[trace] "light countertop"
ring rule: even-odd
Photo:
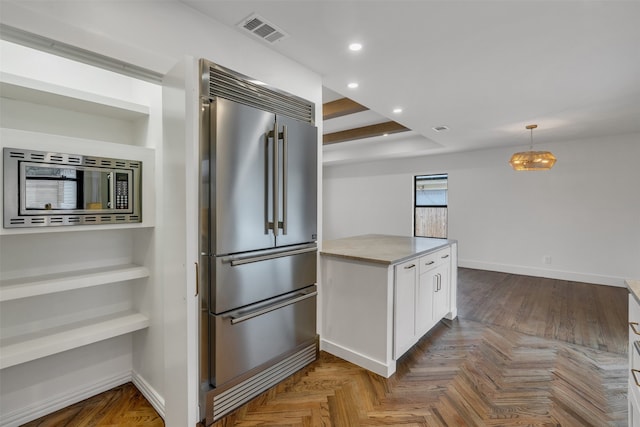
[[[634,295],[634,296],[639,303],[640,301],[640,280],[626,280],[627,287],[632,295]]]
[[[339,239],[323,241],[321,255],[340,257],[355,260],[389,265],[400,263],[409,259],[429,253],[457,242],[455,240],[415,237],[369,234]]]

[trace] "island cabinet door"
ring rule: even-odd
[[[433,325],[437,324],[450,310],[450,280],[449,278],[450,268],[448,264],[444,264],[434,269],[433,274],[434,278],[433,285],[433,306],[432,315]]]
[[[417,289],[416,300],[416,334],[420,336],[424,335],[435,324],[433,311],[434,305],[434,290],[437,289],[438,283],[438,277],[433,271],[434,269],[420,273]]]
[[[394,312],[394,359],[397,359],[415,343],[415,314],[416,286],[418,274],[418,264],[417,259],[400,264],[395,267]]]

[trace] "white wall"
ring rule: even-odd
[[[418,174],[449,173],[449,237],[459,241],[459,265],[467,267],[622,286],[625,278],[640,277],[640,167],[636,164],[640,154],[640,134],[583,140],[536,146],[553,152],[559,160],[552,170],[543,172],[514,172],[507,163],[514,150],[502,148],[434,156],[329,166],[324,167],[323,199],[324,239],[370,233],[412,235],[413,177]],[[551,257],[551,264],[544,264],[542,258],[547,255]]]
[[[321,128],[321,77],[297,63],[276,53],[264,44],[251,39],[208,18],[179,2],[155,1],[133,1],[129,2],[89,1],[84,2],[60,0],[42,1],[20,0],[2,0],[0,4],[0,19],[2,23],[164,74],[187,56],[206,58],[227,67],[309,100],[316,104],[316,121]],[[166,423],[167,427],[193,425],[198,419],[197,403],[193,397],[198,382],[193,367],[197,362],[197,356],[187,361],[187,350],[180,344],[186,339],[191,349],[196,345],[197,331],[187,325],[184,300],[171,301],[177,295],[192,295],[193,284],[186,281],[193,276],[192,268],[194,259],[172,259],[173,265],[164,265],[164,269],[185,271],[184,281],[159,284],[166,287],[163,298],[154,293],[154,307],[147,307],[152,314],[163,303],[164,317],[174,326],[162,337],[153,338],[144,333],[135,333],[133,347],[133,364],[153,387],[162,393],[166,407]],[[161,235],[155,235],[149,239],[149,245],[154,245],[156,261],[164,262],[163,247],[183,247],[187,241],[183,233],[178,242]],[[158,372],[157,360],[145,365],[143,359],[164,353],[164,372]],[[163,213],[157,213],[157,230],[166,230]],[[188,174],[195,165],[175,164],[188,171],[170,171],[176,174]],[[173,384],[176,375],[184,375],[186,364],[188,379]],[[166,194],[158,194],[158,203],[166,205]],[[151,339],[152,346],[141,346],[141,341]],[[189,159],[189,148],[184,151],[185,159]],[[175,141],[176,144],[192,142]]]

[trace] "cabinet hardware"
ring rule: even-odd
[[[404,269],[411,269],[415,267],[415,264],[410,264],[412,265],[405,266]]]
[[[629,325],[633,331],[636,335],[640,335],[639,324],[638,322],[629,322]]]
[[[195,285],[195,295],[193,296],[197,297],[199,294],[199,266],[198,262],[195,262],[196,278]]]
[[[427,265],[431,265],[435,263],[436,262],[432,260],[424,264],[426,265],[429,266]]]
[[[449,256],[449,254],[447,254],[440,257],[443,259],[450,257]]]
[[[640,373],[640,370],[632,369],[631,368],[631,372],[635,383],[638,387],[640,387],[640,383],[636,374],[639,373]]]

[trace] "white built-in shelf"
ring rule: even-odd
[[[0,222],[0,236],[5,235],[15,235],[36,234],[55,233],[82,232],[104,230],[137,229],[145,229],[152,228],[155,226],[143,223],[111,223],[100,225],[93,225],[51,226],[28,227],[6,228],[5,229]]]
[[[0,96],[7,98],[47,105],[60,108],[121,119],[134,120],[149,115],[149,107],[144,105],[61,86],[0,71]]]
[[[80,270],[68,272],[10,279],[0,280],[0,302],[65,291],[101,285],[148,277],[149,273],[147,267],[131,264],[112,266]]]
[[[149,327],[149,318],[139,313],[127,311],[71,324],[60,327],[42,330],[35,333],[0,340],[0,369],[6,368],[58,353],[143,329]]]

